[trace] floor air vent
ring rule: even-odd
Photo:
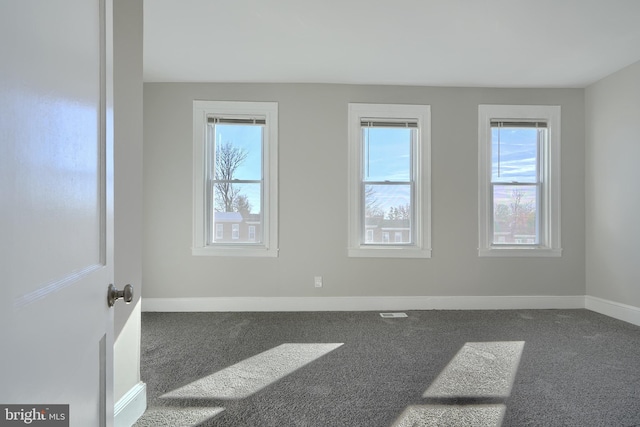
[[[380,313],[380,316],[384,318],[404,318],[408,317],[406,313],[400,312],[392,312],[388,313]]]

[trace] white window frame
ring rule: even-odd
[[[348,103],[349,178],[348,193],[348,257],[417,258],[431,258],[431,146],[431,114],[429,105],[381,104]],[[361,218],[364,207],[362,205],[362,161],[361,122],[362,118],[379,119],[403,119],[416,120],[418,125],[416,145],[412,165],[415,175],[413,201],[415,242],[395,245],[391,244],[378,245],[372,244],[362,244],[366,236],[361,236],[364,229]]]
[[[560,257],[562,253],[560,234],[561,214],[560,216],[561,201],[560,197],[561,111],[561,106],[507,105],[479,105],[478,111],[479,129],[478,191],[479,245],[478,252],[480,257]],[[491,185],[492,162],[491,153],[491,120],[508,120],[547,121],[547,138],[539,149],[539,162],[541,185],[540,205],[538,209],[540,233],[540,245],[492,245],[492,233],[493,227]]]
[[[274,257],[278,257],[278,102],[243,102],[195,100],[193,104],[193,242],[192,255]],[[262,212],[263,242],[259,244],[231,243],[207,244],[207,215],[206,204],[207,200],[206,169],[207,123],[208,117],[217,115],[242,116],[262,116],[267,119],[263,136],[263,158],[262,171],[263,175]]]

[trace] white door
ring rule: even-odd
[[[26,413],[36,405],[69,404],[70,425],[80,427],[104,426],[113,424],[112,313],[107,304],[107,287],[113,278],[112,158],[111,59],[111,3],[98,0],[0,0],[0,291],[0,405],[20,404]],[[7,413],[0,410],[0,425]]]

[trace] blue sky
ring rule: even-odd
[[[247,155],[246,159],[237,169],[233,177],[234,179],[247,180],[258,180],[262,179],[262,137],[263,127],[259,125],[238,125],[216,124],[216,144],[224,144],[228,142],[234,146],[246,151]],[[252,208],[250,213],[260,213],[261,207],[260,188],[260,184],[235,184],[240,190],[240,194],[246,195],[250,202]]]
[[[538,130],[530,128],[492,128],[492,182],[510,182],[514,181],[531,183],[536,181],[537,134]]]
[[[364,182],[387,181],[409,181],[411,177],[411,129],[405,128],[362,128],[363,146],[363,178]],[[410,204],[410,185],[376,185],[368,188],[374,188],[374,196],[380,209],[386,214],[390,208]]]
[[[530,128],[510,128],[492,128],[492,182],[499,182],[510,183],[514,181],[526,183],[536,183],[537,134],[539,130]],[[509,205],[512,201],[513,186],[494,186],[494,203]],[[536,187],[523,186],[518,188],[524,196],[523,203],[531,203],[535,205],[536,199]]]
[[[410,171],[411,129],[405,128],[362,128],[362,135],[364,143],[363,155],[364,159],[363,178],[366,181],[408,181],[410,178]]]
[[[235,146],[244,150],[248,153],[247,158],[234,174],[234,179],[251,180],[257,180],[261,179],[262,170],[261,153],[262,135],[263,127],[258,125],[238,125],[216,124],[216,144],[223,144],[229,142]]]

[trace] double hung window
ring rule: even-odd
[[[479,184],[479,204],[480,256],[560,256],[559,203],[560,107],[542,106],[518,106],[480,105],[479,110]]]
[[[429,157],[430,153],[429,137],[430,111],[429,106],[412,105],[358,104],[349,104],[349,256],[360,257],[430,257]]]
[[[194,101],[194,239],[193,254],[198,255],[226,255],[277,256],[277,103]]]

